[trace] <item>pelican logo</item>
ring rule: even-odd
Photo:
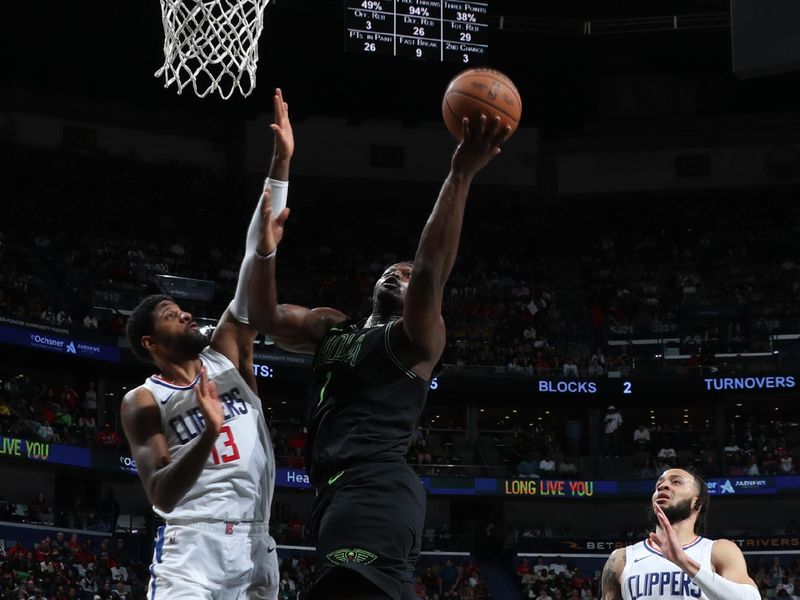
[[[499,82],[494,81],[491,85],[487,95],[488,100],[495,100],[500,92],[500,86]]]
[[[376,555],[365,550],[357,548],[342,548],[327,554],[327,559],[334,564],[340,565],[350,563],[357,563],[366,565],[371,563],[377,559]]]

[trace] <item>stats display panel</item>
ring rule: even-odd
[[[488,58],[488,25],[489,7],[488,2],[469,2],[458,0],[345,0],[345,47],[348,52],[399,56],[419,60],[433,60],[445,62],[456,62],[471,66],[486,65]]]

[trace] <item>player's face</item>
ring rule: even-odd
[[[153,335],[149,337],[151,343],[164,349],[170,354],[190,358],[196,357],[205,347],[208,343],[208,339],[201,331],[189,312],[182,311],[178,305],[170,301],[163,301],[157,305],[153,312],[155,318]]]
[[[377,281],[373,293],[373,299],[377,300],[382,297],[386,299],[390,298],[396,301],[403,302],[412,271],[412,266],[407,263],[398,263],[388,267]]]
[[[669,469],[663,473],[656,483],[655,491],[652,497],[654,502],[660,506],[670,521],[675,522],[683,520],[690,516],[698,495],[697,483],[691,474],[681,469]]]

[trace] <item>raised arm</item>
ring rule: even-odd
[[[625,565],[626,555],[625,548],[615,550],[611,553],[603,569],[601,579],[602,592],[601,600],[622,600],[623,597],[621,588],[620,577]]]
[[[501,128],[499,117],[489,120],[483,115],[478,123],[471,124],[467,118],[463,120],[464,136],[452,158],[450,171],[440,191],[437,201],[421,235],[405,300],[403,319],[404,330],[410,348],[419,360],[433,367],[440,357],[445,345],[445,328],[441,313],[443,290],[456,259],[461,232],[466,201],[473,177],[500,153],[500,145],[510,136],[510,127]]]
[[[206,372],[203,368],[200,381],[196,387],[197,401],[206,425],[202,433],[186,445],[179,458],[174,460],[169,451],[167,442],[161,423],[161,414],[155,399],[149,391],[140,387],[128,393],[123,400],[121,407],[121,420],[141,479],[148,498],[153,505],[164,512],[170,513],[195,483],[203,470],[216,440],[223,422],[223,412],[214,384],[207,379]]]
[[[257,223],[258,233],[257,242],[251,264],[247,292],[248,304],[247,319],[252,327],[269,335],[280,347],[294,352],[313,353],[329,328],[334,324],[347,318],[342,312],[328,308],[310,309],[296,305],[277,303],[277,288],[275,270],[277,248],[283,237],[284,226],[291,210],[269,200],[276,190],[266,189],[260,206]],[[277,90],[275,98],[275,123],[271,126],[275,136],[275,153],[272,169],[271,179],[288,179],[288,163],[294,149],[293,135],[287,104],[283,99],[281,91]],[[280,207],[280,213],[274,213]]]
[[[650,534],[650,542],[656,546],[666,558],[675,564],[690,576],[709,600],[761,600],[761,594],[753,580],[749,577],[744,557],[740,549],[730,540],[718,540],[713,543],[711,558],[712,571],[704,567],[685,552],[673,528],[659,504],[653,503],[654,511],[659,524],[660,531]]]
[[[261,208],[260,237],[252,267],[248,291],[250,324],[258,330],[269,335],[278,346],[289,351],[313,354],[318,344],[331,326],[348,318],[340,311],[330,308],[320,308],[310,309],[302,306],[289,304],[277,304],[277,286],[275,274],[277,248],[283,236],[283,229],[289,209],[284,209],[278,217],[274,219],[270,201],[264,201]]]
[[[255,390],[257,385],[252,370],[253,343],[257,334],[257,328],[249,322],[251,310],[256,310],[255,318],[259,319],[257,302],[251,302],[248,295],[249,283],[253,276],[253,262],[259,260],[255,250],[258,243],[264,205],[276,204],[275,208],[281,210],[283,221],[288,215],[288,209],[284,209],[288,192],[289,167],[294,150],[294,141],[292,128],[288,116],[288,105],[284,102],[281,90],[277,89],[274,96],[275,121],[271,126],[274,136],[274,147],[268,181],[255,209],[248,228],[244,255],[241,266],[234,299],[221,318],[211,340],[212,347],[227,356],[237,367],[250,386]]]

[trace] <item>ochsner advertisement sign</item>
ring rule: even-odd
[[[119,348],[103,344],[94,343],[76,339],[72,339],[67,335],[57,335],[47,331],[38,331],[6,326],[0,326],[0,341],[21,346],[68,354],[113,362],[119,362],[120,358]]]

